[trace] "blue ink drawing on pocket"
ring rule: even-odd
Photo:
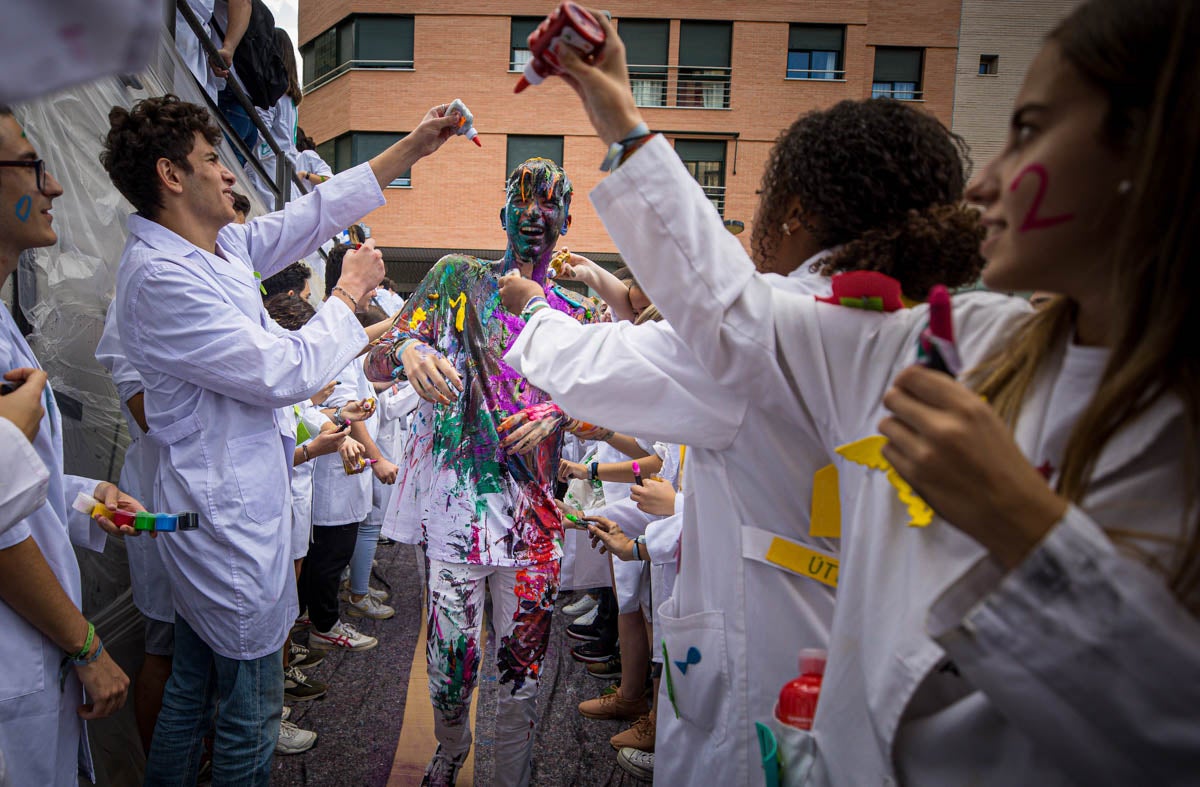
[[[692,646],[688,649],[685,661],[675,661],[681,673],[685,675],[689,666],[701,663],[701,654],[697,647]]]

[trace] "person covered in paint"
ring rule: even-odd
[[[494,784],[527,784],[540,666],[545,653],[559,578],[562,525],[553,494],[566,419],[556,405],[501,360],[525,324],[525,318],[504,312],[499,295],[500,276],[524,276],[542,286],[541,305],[586,323],[600,320],[595,304],[547,281],[547,270],[557,240],[570,226],[571,181],[555,162],[538,158],[521,163],[507,178],[507,199],[499,217],[509,239],[503,258],[491,262],[459,254],[445,256],[433,267],[401,311],[395,329],[367,356],[366,373],[376,382],[405,377],[423,401],[416,410],[394,495],[385,520],[383,535],[409,543],[425,543],[429,565],[428,670],[439,746],[426,771],[424,784],[451,784],[470,747],[469,704],[478,676],[485,579],[492,594],[500,684]]]

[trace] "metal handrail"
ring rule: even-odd
[[[349,71],[358,70],[378,70],[411,71],[415,70],[415,61],[411,60],[348,60],[340,64],[311,82],[303,86],[303,92],[306,94],[325,85]]]
[[[731,101],[731,82],[732,68],[682,65],[654,64],[628,64],[628,70],[637,106],[648,107],[690,109],[728,109]],[[690,90],[704,89],[714,85],[722,85],[717,105],[709,105],[706,99],[698,104],[690,102]]]
[[[210,113],[219,118],[225,127],[226,136],[247,160],[252,161],[265,183],[270,183],[276,198],[275,210],[282,209],[290,196],[289,182],[297,185],[303,194],[310,190],[307,184],[300,180],[292,170],[291,164],[260,118],[256,108],[232,75],[225,82],[249,118],[275,155],[276,159],[276,172],[274,178],[270,177],[256,156],[232,129],[204,87],[200,85],[201,91],[209,105]],[[174,5],[190,28],[211,61],[220,59],[219,51],[204,29],[203,25],[185,0],[175,0]]]

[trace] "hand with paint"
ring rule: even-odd
[[[45,412],[42,402],[43,393],[47,382],[47,374],[40,369],[25,367],[6,372],[3,377],[5,382],[0,391],[0,416],[11,421],[25,436],[32,443],[38,434],[41,420]]]
[[[657,477],[652,477],[644,480],[641,485],[634,485],[631,489],[631,498],[643,512],[662,517],[673,515],[675,511],[675,503],[676,491],[670,482]]]
[[[338,408],[338,414],[341,419],[349,420],[355,422],[367,420],[374,414],[375,408],[374,400],[362,400],[360,401],[352,401]]]
[[[583,520],[585,516],[582,511],[574,508],[560,499],[556,499],[555,504],[564,519],[566,526],[582,530],[588,530],[587,524]]]
[[[372,471],[377,479],[382,483],[388,485],[394,484],[398,475],[399,469],[397,465],[385,458],[380,457],[372,466]]]
[[[586,441],[605,441],[611,438],[615,433],[615,431],[573,418],[568,418],[564,425],[564,430]]]
[[[338,381],[335,380],[328,383],[310,399],[313,405],[318,407],[330,396],[337,385]]]
[[[365,448],[362,443],[347,435],[338,447],[338,451],[343,461],[345,467],[357,466],[366,459],[365,452]]]
[[[605,48],[589,62],[570,47],[560,47],[558,53],[560,62],[566,72],[562,76],[581,98],[590,121],[602,140],[608,145],[622,140],[643,121],[631,91],[625,48],[610,20],[601,11],[592,11],[607,36]]]
[[[103,504],[110,512],[120,510],[132,512],[146,511],[143,505],[131,496],[120,491],[116,485],[106,481],[102,481],[95,487],[92,496],[96,501]],[[131,525],[117,526],[111,519],[102,515],[95,515],[94,520],[106,533],[118,537],[129,535],[140,535]]]
[[[421,398],[436,404],[450,404],[456,399],[464,388],[461,378],[453,366],[440,352],[418,340],[412,339],[402,344],[399,361],[405,376],[414,390]]]
[[[565,419],[565,415],[557,405],[551,402],[546,402],[525,409],[506,418],[498,426],[498,430],[510,432],[500,443],[510,454],[524,454],[532,451],[547,438],[553,436]]]
[[[591,539],[591,546],[599,549],[602,554],[607,551],[616,557],[624,561],[631,561],[635,559],[634,550],[634,541],[624,534],[619,525],[607,518],[598,516],[583,516],[584,521],[588,522],[588,529]]]
[[[1066,513],[1067,501],[1058,496],[1017,446],[1008,427],[987,402],[951,377],[920,366],[912,366],[898,373],[882,402],[894,414],[880,421],[879,430],[888,441],[882,450],[883,457],[942,518],[983,545],[1005,566],[1013,569]]]
[[[307,456],[312,458],[337,452],[348,437],[348,431],[339,431],[334,424],[331,422],[322,426],[321,430],[312,440],[305,444]]]
[[[565,482],[574,479],[588,480],[589,475],[587,466],[580,463],[574,462],[564,459],[560,459],[557,475],[558,481]]]
[[[379,285],[386,273],[382,259],[382,253],[376,249],[374,239],[368,238],[359,248],[348,251],[344,256],[341,276],[333,289],[333,295],[338,295],[339,290],[353,299],[347,304],[354,312],[367,306],[367,295]]]
[[[546,295],[543,287],[535,281],[517,275],[507,275],[499,278],[499,287],[501,299],[504,308],[512,314],[519,316],[532,298]]]

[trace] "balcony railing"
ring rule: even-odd
[[[702,109],[729,109],[731,97],[731,68],[719,68],[658,65],[640,65],[630,64],[629,69],[632,91],[637,105],[641,107],[660,107]]]
[[[357,70],[381,70],[410,71],[414,70],[414,60],[350,60],[342,63],[303,86],[303,92],[308,93],[327,84],[348,71]]]
[[[722,217],[724,216],[725,198],[726,187],[722,186],[706,186],[702,185],[702,189],[706,196],[712,203]]]
[[[788,69],[786,72],[786,79],[795,80],[843,80],[845,77],[845,70],[815,69]]]

